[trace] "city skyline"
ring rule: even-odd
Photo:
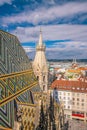
[[[72,58],[81,59],[86,59],[87,55],[87,8],[87,4],[86,0],[80,1],[82,0],[57,0],[49,0],[46,1],[42,0],[18,0],[20,1],[14,0],[0,0],[0,12],[1,12],[0,16],[1,26],[0,24],[0,29],[7,31],[17,36],[19,39],[22,45],[29,56],[29,58],[34,58],[36,44],[38,43],[39,37],[39,33],[40,27],[42,28],[43,36],[43,41],[46,45],[46,55],[47,59],[74,59]]]

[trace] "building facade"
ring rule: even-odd
[[[53,89],[56,88],[55,95],[54,93],[55,97],[54,96],[55,100],[58,96],[60,102],[64,103],[63,104],[64,110],[64,114],[66,118],[68,118],[80,120],[87,122],[87,82],[77,81],[71,81],[59,80],[55,80],[52,84],[51,88]]]

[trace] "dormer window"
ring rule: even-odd
[[[78,86],[77,90],[81,89],[79,88]]]
[[[81,88],[81,90],[84,90],[84,88]]]

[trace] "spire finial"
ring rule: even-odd
[[[40,33],[42,33],[42,29],[40,25]]]
[[[39,41],[39,45],[42,45],[42,29],[40,25],[40,34]]]

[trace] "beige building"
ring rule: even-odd
[[[42,31],[40,30],[39,42],[38,43],[36,47],[36,53],[35,58],[33,62],[33,69],[36,76],[39,82],[40,87],[42,91],[47,91],[48,89],[48,68],[46,59],[45,54],[45,50],[46,48],[44,44],[43,45],[42,36]]]
[[[55,100],[57,97],[61,103],[62,101],[64,108],[64,114],[66,118],[76,119],[77,120],[81,120],[87,122],[87,82],[77,81],[73,81],[59,80],[55,80],[52,84],[51,88],[55,89],[54,88],[56,89],[54,91],[55,95],[54,93],[55,98],[54,96]]]

